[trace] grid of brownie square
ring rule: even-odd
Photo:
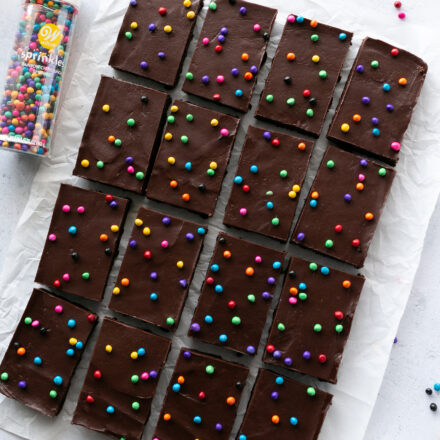
[[[204,108],[182,101],[176,100],[172,106],[161,145],[154,166],[146,194],[148,198],[174,205],[208,216],[213,215],[233,146],[238,129],[239,119],[222,113]]]
[[[128,440],[140,440],[147,420],[149,416],[153,397],[155,393],[160,374],[167,358],[171,343],[168,339],[154,335],[143,330],[124,324],[112,319],[104,318],[100,332],[77,404],[72,423],[119,439],[124,438]]]
[[[281,133],[250,126],[247,133],[227,206],[223,224],[259,233],[283,241],[288,240],[300,193],[313,149],[314,142]]]
[[[155,155],[157,145],[160,140],[161,123],[164,116],[169,98],[167,94],[156,90],[107,77],[102,77],[88,121],[84,132],[75,167],[73,174],[90,180],[111,185],[139,193],[143,191],[151,168],[150,164]]]
[[[292,241],[305,247],[353,265],[358,268],[363,266],[366,257],[395,175],[395,171],[370,160],[332,146],[329,146],[324,156],[292,236]]]
[[[59,191],[48,233],[35,280],[38,283],[49,286],[89,299],[97,301],[101,300],[108,276],[118,247],[123,225],[130,200],[63,184]]]
[[[203,0],[131,0],[118,35],[117,41],[110,59],[109,64],[116,69],[132,73],[158,82],[170,87],[176,84],[193,32],[197,17],[203,5]]]
[[[265,59],[267,45],[277,13],[277,10],[241,0],[234,1],[224,0],[210,1],[207,15],[183,85],[183,91],[230,107],[244,112],[248,111],[251,99],[260,69]]]
[[[267,119],[273,122],[300,130],[317,137],[321,133],[327,113],[332,101],[335,88],[339,80],[344,61],[350,47],[353,33],[298,16],[289,15],[263,92],[256,113],[257,118]]]
[[[176,330],[199,256],[202,248],[205,235],[207,231],[203,226],[141,207],[138,212],[124,258],[122,263],[109,307],[114,310],[169,330]]]
[[[424,61],[410,53],[392,46],[384,42],[370,38],[365,38],[361,46],[335,113],[327,137],[332,140],[341,142],[363,152],[371,154],[394,165],[397,163],[403,137],[408,127],[415,106],[427,73],[427,66]]]
[[[282,252],[221,233],[217,238],[217,242],[203,286],[200,298],[188,334],[202,341],[220,346],[237,352],[252,355],[256,353],[267,317],[268,312],[286,254]]]
[[[280,440],[316,440],[320,433],[323,422],[332,400],[332,395],[288,378],[284,377],[262,368],[259,373],[245,417],[238,436],[236,440],[266,440],[271,437]]]
[[[180,439],[179,440],[209,439],[228,440],[236,415],[241,396],[249,371],[247,367],[229,362],[187,349],[182,349],[176,364],[167,392],[153,439],[158,440]]]
[[[364,282],[364,276],[354,275],[298,258],[292,257],[267,342],[264,361],[271,364],[277,365],[333,383],[337,383],[337,374],[345,346],[349,336],[352,322]]]
[[[20,320],[0,366],[0,392],[47,416],[53,417],[57,415],[61,409],[70,386],[71,380],[90,336],[98,319],[96,315],[69,302],[52,295],[43,290],[34,289],[23,314]]]

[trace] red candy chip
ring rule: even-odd
[[[55,280],[53,283],[54,286],[56,287],[60,287],[61,284],[59,280]]]
[[[147,259],[151,259],[152,254],[151,251],[148,250],[144,252],[144,258]]]
[[[168,10],[164,7],[159,7],[158,12],[159,14],[163,16],[164,15],[166,15],[167,11]]]
[[[272,144],[274,147],[278,147],[280,144],[280,143],[279,139],[276,138],[272,140]]]
[[[92,323],[96,321],[96,316],[93,314],[89,314],[87,318],[90,323]]]
[[[360,245],[360,241],[359,239],[356,239],[352,240],[352,246],[355,247],[359,247]]]
[[[210,285],[212,285],[214,282],[214,278],[212,277],[207,277],[206,279],[206,283]]]
[[[395,1],[394,4],[395,8],[399,9],[399,7],[400,9],[402,5],[401,1]]]
[[[99,380],[100,378],[101,380],[102,375],[101,371],[97,370],[95,370],[95,372],[93,374],[94,378]]]
[[[232,300],[228,302],[228,308],[231,309],[235,309],[236,305],[236,302]]]
[[[319,362],[321,363],[325,363],[327,360],[326,355],[322,354],[321,353],[318,357]]]
[[[249,185],[246,185],[246,184],[242,186],[242,190],[245,192],[249,192],[250,190],[250,189]]]
[[[335,318],[339,320],[342,320],[344,317],[344,315],[342,311],[335,311],[334,314]]]
[[[107,194],[105,197],[105,199],[108,203],[109,202],[113,201],[113,196],[111,194]]]
[[[223,48],[221,45],[216,45],[215,47],[215,51],[219,53],[222,52]]]
[[[275,351],[275,347],[272,345],[267,345],[266,350],[269,353],[273,353]]]
[[[311,95],[311,91],[307,89],[303,90],[303,93],[302,93],[305,98],[309,97]]]
[[[397,56],[399,54],[399,50],[397,48],[393,48],[392,50],[391,48],[391,55],[393,56]]]
[[[200,393],[199,391],[198,397],[200,400],[204,400],[206,397],[206,396],[205,392],[201,391]]]
[[[88,403],[94,403],[95,400],[94,399],[91,395],[87,395],[86,400]]]
[[[221,98],[220,94],[214,94],[213,96],[213,100],[215,101],[219,101]]]
[[[342,225],[339,224],[334,227],[335,231],[339,233],[339,231],[340,233],[343,229]]]

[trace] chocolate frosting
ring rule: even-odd
[[[141,86],[107,77],[102,77],[89,118],[83,136],[75,168],[72,174],[91,180],[142,193],[150,170],[150,165],[155,155],[160,138],[161,123],[170,97],[165,93]],[[135,125],[128,126],[132,119]],[[116,141],[108,140],[112,135]],[[121,141],[121,146],[117,141]]]
[[[359,275],[353,275],[308,261],[299,258],[293,257],[290,263],[277,309],[274,318],[267,343],[264,361],[272,364],[277,365],[333,383],[337,382],[337,374],[345,345],[349,335],[353,318],[364,282],[364,277]]]
[[[324,156],[292,236],[292,241],[305,247],[353,265],[358,268],[363,266],[367,253],[395,175],[394,170],[388,167],[383,167],[375,162],[342,150],[333,146],[329,146]]]
[[[78,401],[72,421],[73,423],[118,439],[133,440],[140,440],[147,420],[150,414],[151,404],[157,385],[161,371],[165,363],[171,344],[169,340],[105,317],[101,329]]]
[[[371,154],[393,165],[397,163],[401,143],[410,121],[415,106],[426,76],[428,67],[424,61],[412,54],[404,50],[396,48],[384,42],[370,38],[366,38],[361,45],[327,135],[329,139],[347,144],[355,148]],[[342,131],[343,124],[349,125],[349,131]],[[360,119],[356,122],[353,117]]]
[[[70,386],[71,379],[81,358],[84,349],[98,319],[96,315],[67,301],[50,294],[46,290],[34,289],[24,312],[21,318],[0,366],[0,392],[6,396],[12,398],[37,411],[50,417],[57,415],[61,409]]]
[[[163,328],[173,330],[177,328],[182,310],[203,244],[204,237],[207,231],[203,226],[141,207],[138,212],[126,252],[119,273],[110,304],[110,308],[124,314],[129,315]]]
[[[240,120],[231,116],[178,100],[173,103],[165,130],[165,134],[160,147],[146,193],[148,198],[160,201],[208,216],[213,215],[237,132]]]
[[[318,137],[323,127],[326,115],[333,99],[334,90],[340,78],[340,73],[345,59],[351,44],[353,33],[298,16],[290,15],[285,27],[263,92],[256,113],[257,118],[267,119],[273,122],[292,127]]]
[[[66,292],[97,301],[101,300],[111,266],[117,251],[129,202],[130,200],[63,184],[60,189],[49,228],[47,240],[42,254],[35,280],[38,283],[57,288]]]
[[[243,388],[249,372],[248,368],[184,348],[181,351],[170,382],[153,439],[158,440],[166,440],[177,439],[181,440],[208,439],[228,440],[235,419]]]
[[[323,422],[332,400],[332,395],[301,383],[278,375],[270,371],[261,369],[258,376],[242,427],[239,432],[238,440],[266,440],[271,437],[280,440],[316,440],[319,435]]]
[[[183,87],[183,91],[209,100],[215,101],[240,111],[247,112],[261,66],[264,61],[268,42],[277,13],[277,10],[241,0],[217,0],[210,3],[215,5],[215,9],[209,9],[188,71]],[[249,56],[242,57],[243,53]],[[233,74],[232,69],[237,69]]]
[[[176,84],[186,54],[187,48],[191,39],[198,14],[203,5],[203,0],[191,0],[188,8],[183,0],[137,0],[130,2],[125,16],[112,54],[109,63],[114,68],[132,73],[158,82],[170,87]],[[165,26],[171,26],[171,32],[165,32]],[[136,28],[131,27],[135,23]]]
[[[288,240],[295,212],[303,183],[313,149],[314,142],[281,133],[250,126],[247,133],[223,222],[224,224],[259,233],[283,241]]]
[[[268,312],[286,254],[282,252],[221,233],[217,239],[216,247],[210,262],[210,267],[207,274],[189,332],[190,335],[205,342],[221,346],[240,353],[255,354],[266,322]]]

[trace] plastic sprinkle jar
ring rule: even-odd
[[[1,100],[0,113],[0,149],[23,152],[40,156],[48,156],[50,152],[56,113],[59,102],[62,83],[67,61],[80,0],[26,0],[23,4],[22,15],[19,21]]]

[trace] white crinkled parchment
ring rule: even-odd
[[[405,1],[407,17],[405,23],[398,19],[391,0],[371,0],[367,2],[349,2],[342,0],[255,0],[256,3],[278,8],[279,13],[268,51],[268,61],[260,73],[258,85],[252,103],[256,105],[286,18],[289,13],[299,14],[355,32],[354,41],[343,71],[343,80],[336,89],[338,99],[361,39],[366,36],[379,38],[411,51],[425,60],[429,66],[427,79],[409,129],[404,139],[395,181],[362,273],[367,278],[341,366],[337,385],[322,384],[312,379],[304,379],[335,395],[319,440],[361,440],[365,432],[387,364],[394,336],[406,305],[420,257],[427,226],[440,190],[440,48],[436,41],[438,6],[436,0],[425,0],[422,7],[415,1]],[[0,281],[0,357],[2,357],[29,297],[60,182],[66,182],[130,197],[133,201],[117,260],[111,274],[103,303],[97,304],[67,296],[104,315],[114,316],[107,306],[137,209],[141,205],[209,224],[209,231],[179,327],[173,339],[173,347],[164,372],[161,377],[144,438],[151,439],[166,387],[180,346],[184,345],[223,355],[224,359],[247,363],[247,359],[188,338],[186,334],[218,231],[223,230],[222,217],[247,127],[250,123],[269,128],[270,124],[258,122],[248,114],[243,118],[215,216],[208,221],[179,209],[150,201],[143,197],[71,177],[82,134],[101,74],[113,75],[148,85],[153,83],[111,70],[107,64],[128,0],[93,0],[99,7],[86,44],[61,107],[55,136],[53,157],[43,162],[34,182],[28,203],[18,224]],[[0,427],[23,437],[38,440],[68,440],[102,438],[99,434],[71,425],[70,421],[98,331],[95,331],[74,378],[63,409],[58,417],[51,420],[32,411],[12,400],[0,396]],[[323,263],[339,268],[347,267],[292,245],[285,246],[254,234],[232,231],[237,235]],[[258,367],[263,347],[261,344],[257,357],[250,361],[251,373],[241,403],[234,433],[238,430]],[[327,143],[322,135],[315,148],[303,192],[303,199],[310,186]],[[172,93],[173,98],[186,98],[181,91],[182,78],[179,85]],[[326,123],[325,133],[338,100],[335,99]],[[198,19],[195,36],[200,32],[202,20]],[[193,98],[193,102],[212,107],[203,101]],[[301,379],[297,374],[283,372],[288,376]],[[195,38],[190,47],[190,55],[195,45]],[[184,69],[190,64],[188,56]],[[131,324],[135,320],[123,319]]]

